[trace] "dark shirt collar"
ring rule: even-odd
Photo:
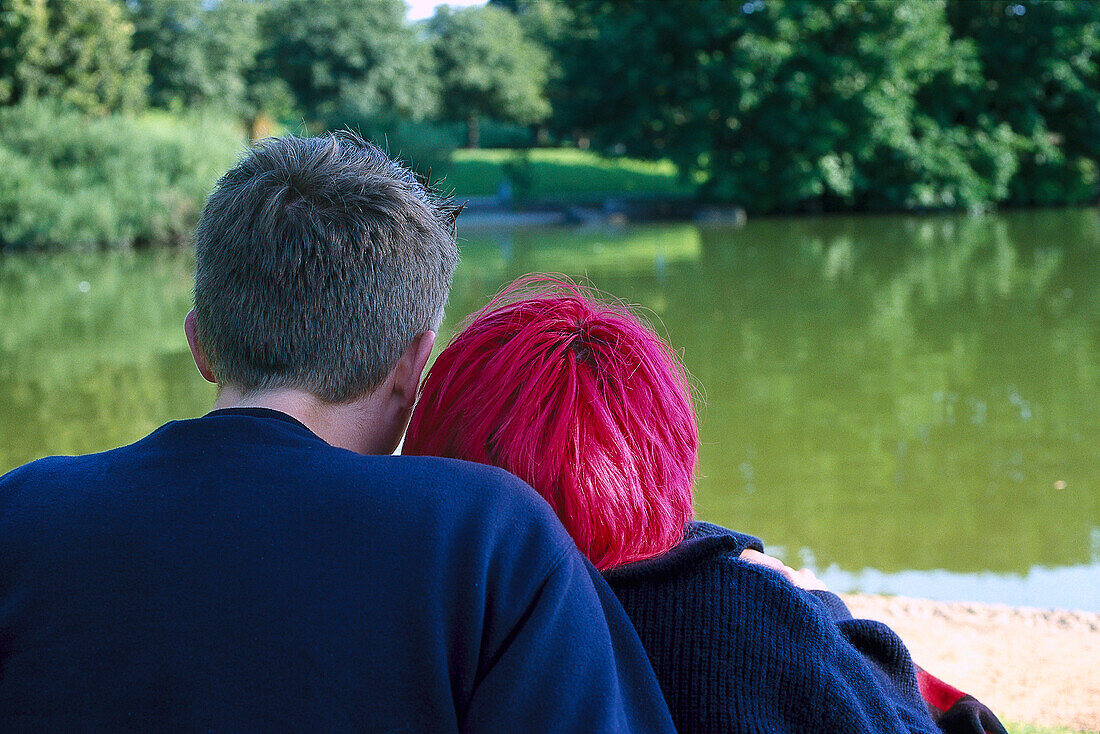
[[[265,419],[275,420],[293,425],[306,431],[311,435],[317,437],[315,433],[299,420],[284,412],[262,407],[233,407],[214,410],[206,414],[204,418],[223,416],[244,416]]]

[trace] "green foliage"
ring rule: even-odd
[[[969,81],[971,47],[952,40],[941,3],[866,3],[844,0],[817,3],[704,1],[683,6],[648,5],[644,14],[617,3],[589,2],[573,6],[581,20],[567,77],[581,106],[570,125],[591,129],[598,143],[625,145],[628,151],[654,150],[670,156],[687,172],[700,172],[705,178],[703,193],[712,198],[741,202],[755,211],[810,209],[976,205],[1002,194],[1013,163],[996,145],[1008,143],[994,131],[978,136],[966,129],[944,124],[918,110],[917,93],[926,85],[942,79]]]
[[[452,153],[464,145],[468,131],[465,122],[418,121],[391,117],[372,117],[340,116],[328,121],[332,129],[350,129],[379,145],[389,153],[400,158],[415,170],[426,175],[429,170],[438,172],[452,169]],[[488,149],[525,148],[531,145],[534,137],[529,127],[486,119],[479,123],[481,147]],[[568,151],[561,151],[567,157]]]
[[[703,196],[739,202],[754,211],[979,207],[1003,201],[1030,205],[1095,199],[1100,181],[1100,4],[1070,2],[971,2],[967,0],[868,3],[855,0],[751,0],[704,0],[681,4],[633,4],[594,0],[571,2],[569,32],[537,20],[552,3],[523,1],[508,4],[544,32],[564,75],[554,92],[553,128],[561,135],[589,137],[604,149],[671,157],[685,173],[704,176]]]
[[[103,114],[109,111],[136,109],[143,104],[145,87],[148,79],[146,71],[147,54],[131,50],[131,40],[134,29],[121,5],[111,0],[5,0],[0,16],[0,104],[14,104],[27,99],[56,98],[85,112]]]
[[[313,122],[352,117],[391,116],[420,119],[435,111],[437,103],[436,80],[433,74],[430,50],[405,21],[404,0],[346,0],[339,2],[316,2],[312,0],[270,0],[259,21],[264,46],[259,56],[256,82],[282,81],[289,87],[297,104]]]
[[[998,0],[976,3],[965,0],[949,0],[946,13],[955,35],[972,43],[978,54],[984,79],[956,113],[974,127],[993,120],[1011,129],[1018,137],[1019,172],[1012,180],[1007,200],[1012,204],[1035,205],[1088,202],[1096,198],[1100,145],[1100,4],[1089,2],[1008,2]]]
[[[429,170],[437,170],[463,142],[464,126],[425,120],[411,120],[387,116],[370,116],[342,115],[329,120],[329,126],[334,129],[350,129],[378,145],[390,155],[400,159],[422,175],[427,175]]]
[[[239,126],[222,118],[195,115],[179,118],[150,113],[137,118],[118,115],[91,118],[53,103],[28,103],[0,109],[0,168],[6,173],[0,179],[0,244],[40,247],[128,246],[133,244],[182,242],[188,237],[207,192],[243,148],[244,139]]]
[[[258,16],[261,6],[250,0],[221,0],[214,4],[196,0],[130,0],[126,3],[135,26],[134,46],[149,53],[151,81],[149,88],[149,101],[158,106],[172,109],[216,105],[224,110],[242,112],[249,110],[246,76],[253,66],[259,49]]]
[[[550,106],[545,96],[549,70],[549,57],[545,49],[526,37],[520,23],[512,13],[493,7],[472,7],[456,11],[442,5],[428,24],[433,44],[442,91],[443,111],[447,118],[468,121],[468,147],[478,147],[478,119],[484,117],[524,124],[538,122],[550,114]]]
[[[448,159],[457,145],[516,148],[568,138],[610,154],[672,161],[684,180],[642,189],[697,192],[704,199],[737,203],[753,212],[961,208],[1094,202],[1100,189],[1100,4],[1062,0],[912,0],[868,3],[861,0],[695,0],[689,3],[626,3],[609,0],[491,0],[488,6],[456,10],[442,8],[425,24],[409,25],[402,0],[6,0],[0,8],[0,107],[46,98],[95,115],[140,109],[147,101],[175,112],[204,108],[243,117],[254,132],[352,127],[385,144],[421,170],[447,170],[479,193],[494,194],[503,176],[537,197],[549,163],[512,161],[509,173],[496,164]],[[130,213],[57,202],[43,210],[53,223],[36,225],[29,203],[4,216],[1,236],[31,242],[53,241],[43,231],[79,233],[80,241],[137,241],[179,228],[148,208],[156,223],[138,226]],[[12,172],[0,187],[42,197],[57,181],[73,202],[90,194],[65,170],[36,175],[42,162],[1,149]],[[575,186],[560,175],[567,196],[614,192],[609,181]],[[104,240],[89,232],[115,232]]]
[[[524,148],[532,146],[534,142],[533,130],[530,126],[500,121],[492,119],[480,120],[479,127],[480,146],[486,148]]]

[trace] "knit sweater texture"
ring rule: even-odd
[[[743,549],[764,550],[758,539],[706,523],[690,523],[683,542],[662,556],[603,572],[633,622],[651,660],[677,728],[683,734],[733,732],[746,734],[933,733],[938,731],[920,695],[909,653],[897,635],[882,623],[852,618],[842,600],[833,594],[800,590],[772,569],[737,559]]]

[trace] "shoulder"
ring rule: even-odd
[[[661,655],[681,659],[684,650],[705,651],[705,659],[716,662],[723,674],[736,675],[750,664],[755,675],[776,680],[817,674],[809,672],[833,657],[842,640],[837,627],[822,604],[774,570],[741,560],[732,553],[705,558],[680,568],[675,575],[664,575],[626,584],[611,584],[648,648],[662,651]],[[790,666],[796,658],[806,663],[801,673]]]
[[[722,575],[733,594],[731,604],[745,615],[765,621],[757,630],[770,636],[774,634],[794,635],[808,645],[830,646],[835,641],[837,630],[829,608],[812,593],[797,587],[781,574],[773,569],[732,556],[726,556],[713,561],[722,571]]]
[[[49,456],[41,458],[15,468],[0,476],[0,485],[11,486],[63,476],[83,466],[101,461],[111,452],[93,454],[72,456]]]
[[[499,570],[513,564],[517,573],[543,578],[553,570],[567,553],[577,553],[575,545],[548,503],[521,479],[499,468],[459,460],[434,457],[364,456],[352,455],[346,458],[353,480],[349,486],[372,515],[380,512],[408,531],[426,534],[455,559],[476,555]]]
[[[521,479],[499,468],[461,460],[435,457],[405,456],[359,456],[346,451],[344,458],[352,475],[369,477],[373,486],[381,488],[392,487],[404,497],[421,503],[430,501],[451,511],[465,510],[497,516],[502,520],[511,518],[514,525],[519,519],[560,530],[560,524],[548,503]]]
[[[561,548],[576,549],[573,542],[547,501],[523,480],[500,468],[454,459],[431,457],[398,457],[382,457],[384,461],[392,462],[403,477],[413,480],[421,488],[432,493],[452,510],[469,512],[492,522],[517,540],[531,533],[545,535]]]
[[[683,541],[664,553],[643,561],[627,564],[605,571],[604,576],[614,588],[663,581],[686,575],[696,575],[721,558],[735,558],[745,549],[763,550],[763,545],[757,538],[706,522],[694,521],[685,526]]]
[[[8,488],[20,486],[38,477],[51,474],[71,463],[72,457],[62,457],[54,456],[39,459],[15,468],[0,476],[0,487]]]
[[[105,468],[112,460],[107,453],[79,456],[57,456],[42,458],[12,470],[0,477],[0,556],[9,558],[65,543],[72,539],[74,527],[87,527],[91,522],[90,518],[102,516],[97,512],[89,512],[86,500],[90,478],[106,474]]]
[[[496,467],[456,459],[418,456],[360,456],[347,452],[349,461],[358,464],[368,471],[391,477],[418,490],[469,494],[485,501],[538,505],[544,505],[537,493],[518,477]]]
[[[643,636],[664,636],[662,629],[676,630],[676,635],[694,636],[716,654],[736,661],[749,656],[761,670],[792,672],[785,669],[792,655],[821,666],[826,661],[844,660],[844,665],[855,665],[845,650],[848,636],[841,627],[851,624],[854,636],[862,635],[878,645],[890,646],[896,637],[884,633],[884,625],[859,620],[843,619],[844,615],[830,603],[832,595],[810,592],[797,587],[775,570],[742,560],[732,553],[712,556],[686,565],[674,576],[656,576],[629,585],[611,584]],[[890,647],[891,658],[897,658],[899,651]]]
[[[604,577],[621,597],[638,591],[652,600],[667,596],[702,595],[709,600],[707,609],[698,611],[701,616],[726,615],[732,608],[753,616],[792,617],[802,626],[809,622],[825,631],[832,617],[832,610],[823,600],[795,586],[775,570],[739,559],[745,549],[763,551],[763,544],[758,538],[708,523],[695,521],[686,526],[684,540],[666,553],[647,560],[618,567],[604,572]],[[717,611],[715,602],[723,608]]]
[[[56,492],[57,488],[72,485],[77,478],[110,462],[110,452],[105,453],[77,456],[54,456],[42,458],[11,470],[0,477],[0,508],[21,500],[28,501],[39,495],[45,495],[52,501],[59,501],[64,497]]]
[[[670,556],[659,563],[632,564],[633,568],[624,567],[603,573],[631,616],[658,617],[676,616],[680,630],[697,627],[706,635],[724,631],[737,639],[740,646],[757,644],[776,635],[797,635],[809,643],[834,637],[836,630],[828,608],[811,594],[796,587],[779,573],[767,567],[741,560],[738,556],[745,547],[760,547],[755,538],[734,533],[722,536],[723,546],[715,547],[713,540],[700,544],[693,553],[670,551]]]

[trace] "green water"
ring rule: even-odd
[[[835,218],[756,220],[739,229],[672,225],[621,228],[462,230],[463,256],[443,334],[509,279],[531,270],[566,272],[642,307],[679,350],[697,382],[703,441],[697,502],[700,517],[758,535],[788,562],[812,566],[835,588],[1100,610],[1100,305],[1100,214],[1093,209],[986,216]],[[191,366],[181,327],[190,296],[190,259],[184,252],[3,256],[0,267],[0,471],[46,454],[94,451],[134,440],[168,419],[203,414],[214,397]]]

